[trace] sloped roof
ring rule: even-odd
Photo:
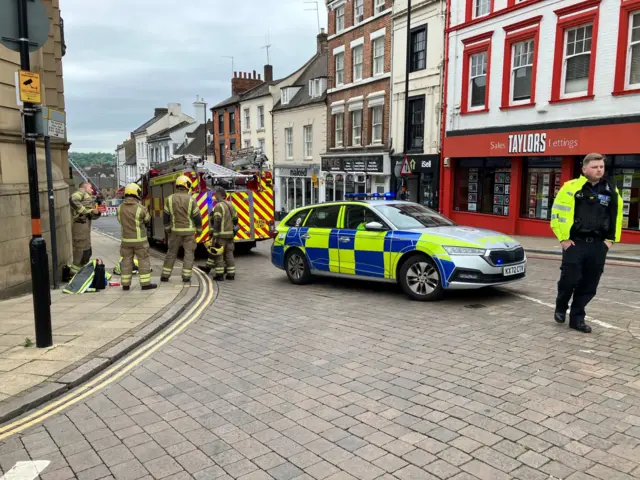
[[[168,136],[172,133],[191,124],[191,122],[183,121],[173,126],[165,129],[164,129],[148,137],[149,142],[163,138]]]
[[[135,130],[132,132],[135,134],[144,132],[148,127],[152,125],[166,115],[166,112],[161,115],[155,116],[143,124]]]
[[[320,97],[311,98],[308,86],[309,80],[328,76],[328,53],[324,52],[315,56],[308,65],[295,84],[290,86],[299,86],[301,87],[294,97],[286,105],[282,105],[279,100],[273,108],[274,111],[284,110],[324,102],[326,98],[326,89]]]
[[[204,155],[206,151],[205,147],[209,148],[206,144],[206,136],[207,126],[210,132],[212,126],[210,119],[206,124],[199,124],[197,128],[188,136],[193,136],[193,139],[187,145],[183,145],[175,151],[175,155],[185,155],[189,154],[194,155]]]
[[[135,154],[134,154],[127,159],[125,163],[127,165],[136,165],[137,161],[137,158]]]
[[[236,94],[235,94],[230,97],[226,99],[212,107],[212,111],[214,109],[221,108],[223,107],[232,105],[239,102],[240,98],[240,96]]]

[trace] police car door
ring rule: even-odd
[[[312,270],[323,272],[339,272],[339,265],[337,243],[337,230],[338,220],[341,208],[340,204],[324,206],[314,207],[305,222],[304,228],[300,229],[300,237],[304,242],[305,250],[311,271]]]
[[[365,225],[370,222],[379,222],[385,225],[383,221],[367,206],[363,204],[355,204],[344,207],[343,226],[338,233],[338,242],[340,250],[340,273],[370,277],[386,278],[384,248],[387,231],[369,231],[365,229]]]

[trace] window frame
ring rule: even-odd
[[[250,108],[245,108],[244,111],[244,130],[250,130],[251,126],[249,125],[251,124],[250,119]]]
[[[353,5],[353,25],[355,26],[359,25],[364,22],[364,14],[365,16],[364,7],[364,0],[354,0]],[[360,9],[362,9],[362,18],[359,22],[357,12]]]
[[[385,68],[384,64],[385,62],[385,36],[379,36],[381,37],[374,38],[371,43],[372,59],[372,76],[376,76],[383,75]],[[376,45],[382,43],[382,53],[380,56],[376,56]],[[380,70],[376,72],[376,65],[378,61],[380,65]]]
[[[640,93],[640,84],[629,84],[630,53],[631,17],[636,14],[640,14],[640,0],[628,0],[621,3],[616,58],[616,62],[614,84],[614,88],[612,95],[616,96],[634,94]]]
[[[488,13],[478,16],[475,15],[475,11],[478,0],[466,0],[465,17],[465,21],[469,22],[480,19],[485,18],[491,15],[495,10],[494,0],[489,0],[489,9]]]
[[[344,146],[344,113],[342,112],[333,115],[334,121],[333,119],[334,127],[334,147],[339,148]],[[338,117],[340,117],[340,127],[338,130]],[[340,141],[338,144],[338,132],[340,132]]]
[[[344,85],[345,78],[344,75],[344,68],[345,52],[341,52],[334,55],[335,71],[335,82],[337,87]],[[341,61],[341,69],[338,68],[338,62],[339,58]],[[339,76],[338,72],[340,72],[340,81]]]
[[[424,136],[426,113],[426,95],[419,95],[417,96],[409,97],[408,100],[409,113],[408,117],[410,121],[408,126],[407,139],[408,144],[406,147],[407,152],[416,153],[424,153]],[[422,116],[423,144],[421,148],[415,147],[413,146],[411,133],[413,130],[413,124],[411,120],[412,117],[411,112],[411,107],[414,102],[422,102]]]
[[[479,35],[462,40],[464,48],[463,53],[463,61],[462,76],[463,80],[461,96],[461,114],[470,114],[485,113],[489,111],[490,85],[491,76],[492,42],[493,30]],[[487,52],[486,86],[485,91],[485,103],[484,107],[470,107],[470,65],[472,55]]]
[[[410,37],[409,56],[410,56],[409,63],[410,67],[409,69],[410,73],[419,71],[427,69],[427,60],[428,38],[428,24],[424,24],[411,29]],[[415,45],[414,36],[422,32],[424,30],[424,66],[422,67],[416,66],[416,62],[414,62],[414,57],[423,50],[415,50],[414,47]]]
[[[303,125],[303,154],[305,159],[313,159],[313,124]]]
[[[344,213],[340,216],[342,216],[342,224],[339,228],[346,230],[356,230],[355,228],[351,228],[347,227],[347,223],[349,211],[349,209],[359,209],[366,210],[369,215],[376,219],[370,221],[376,221],[382,224],[387,230],[392,230],[385,220],[383,220],[379,213],[370,207],[364,204],[348,204],[344,206]]]
[[[599,25],[600,5],[601,0],[588,0],[580,3],[568,6],[554,11],[557,17],[555,45],[552,82],[551,97],[548,103],[555,103],[572,102],[584,100],[591,100],[595,98],[594,89]],[[566,80],[565,55],[566,38],[568,30],[592,24],[592,34],[587,92],[567,95],[563,93]]]
[[[359,45],[355,46],[351,49],[352,59],[352,82],[362,81],[364,77],[364,45]],[[357,66],[359,66],[360,72],[360,76],[358,77],[356,76]],[[360,63],[356,65],[356,60],[358,57],[357,53],[359,53]]]
[[[536,104],[535,100],[540,33],[540,23],[542,15],[503,27],[505,34],[505,38],[502,87],[502,101],[501,110],[517,108],[523,108],[532,107]],[[513,101],[513,49],[516,43],[533,40],[534,44],[532,73],[531,88],[531,95],[528,101]]]
[[[229,134],[231,135],[236,133],[235,122],[235,112],[228,112],[229,126]]]
[[[363,145],[362,131],[363,123],[363,109],[356,109],[351,111],[350,110],[351,130],[351,146],[355,147],[357,146],[359,147]],[[355,137],[355,127],[356,125],[354,121],[354,115],[359,114],[360,121],[358,126],[359,130],[359,137]],[[355,138],[359,138],[358,143],[354,143]]]
[[[257,108],[258,125],[257,126],[258,129],[263,129],[265,128],[264,115],[264,106],[260,104]]]
[[[251,141],[249,140],[245,140],[244,143],[244,148],[250,148],[251,146]]]
[[[218,135],[224,135],[224,113],[219,113],[218,116]]]
[[[258,147],[262,153],[266,153],[265,150],[266,144],[265,139],[259,139],[258,142]]]
[[[373,5],[374,3],[374,9],[373,7],[374,15],[378,15],[382,13],[386,8],[386,0],[374,0]]]
[[[336,8],[335,19],[335,25],[336,33],[338,33],[342,32],[345,28],[345,5],[343,4]],[[338,14],[339,12],[343,13],[339,16]],[[338,22],[338,19],[341,19],[341,22]],[[339,24],[341,24],[341,26],[339,29]]]
[[[380,145],[383,143],[384,127],[384,105],[376,105],[371,107],[370,106],[371,116],[370,128],[371,134],[371,145]],[[375,123],[375,115],[376,111],[380,111],[380,119],[379,123]],[[378,139],[376,139],[375,130],[376,126],[380,126],[379,127],[380,134]]]
[[[316,206],[310,209],[310,212],[305,219],[303,227],[322,229],[330,230],[337,228],[340,222],[340,216],[342,205],[327,205],[323,206]],[[328,209],[337,209],[336,224],[332,227],[328,227],[322,226],[318,227],[314,226],[309,226],[308,223],[315,215],[316,211],[330,210]]]
[[[285,157],[287,160],[291,160],[294,158],[293,145],[293,127],[286,127],[284,135],[285,135]]]

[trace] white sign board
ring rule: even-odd
[[[66,138],[65,123],[50,119],[48,122],[48,127],[47,136],[62,139],[64,140]]]

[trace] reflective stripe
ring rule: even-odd
[[[557,217],[557,222],[560,223],[567,223],[567,219],[565,218],[559,217],[558,219]]]
[[[173,196],[171,196],[167,199],[167,203],[166,207],[168,210],[168,212],[171,217],[171,226],[172,230],[175,229],[175,218],[173,214],[173,209],[172,204]]]
[[[552,209],[555,209],[561,211],[569,212],[571,211],[571,207],[554,203],[552,207]]]
[[[569,191],[568,191],[565,193],[569,196],[574,197],[574,193]]]
[[[142,209],[139,205],[136,210],[135,218],[136,226],[136,234],[138,239],[140,239],[142,235],[141,234],[141,227],[140,229],[141,222],[141,218],[140,218],[142,211]]]

